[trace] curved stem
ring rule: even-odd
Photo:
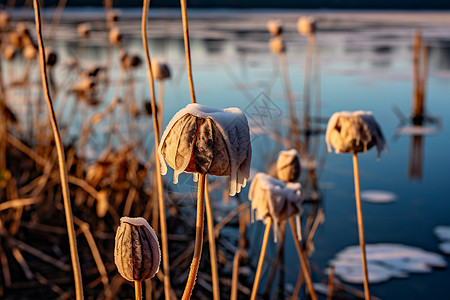
[[[294,241],[300,260],[302,271],[304,274],[306,284],[310,295],[312,300],[316,300],[318,298],[317,297],[314,290],[312,280],[309,271],[307,267],[306,259],[301,247],[300,243],[298,239],[297,232],[293,219],[290,216],[289,221],[292,232]]]
[[[196,232],[196,236],[194,252],[193,259],[191,265],[189,274],[185,289],[182,298],[182,300],[190,299],[195,282],[197,274],[200,261],[203,243],[204,212],[204,203],[206,175],[202,174],[199,174],[198,186],[197,203],[197,209]]]
[[[63,149],[60,135],[49,91],[48,82],[46,74],[45,52],[43,43],[40,13],[40,9],[38,0],[33,0],[35,15],[35,21],[38,40],[42,82],[48,108],[49,112],[50,120],[55,140],[55,144],[58,157],[59,169],[64,206],[70,249],[75,285],[76,300],[84,299],[81,272],[77,249],[77,245],[73,220],[69,191],[67,171]]]
[[[357,212],[358,229],[359,235],[359,240],[361,249],[362,265],[364,277],[364,294],[366,300],[370,300],[370,291],[369,286],[367,265],[366,256],[365,242],[363,220],[360,195],[359,173],[358,166],[357,154],[353,152],[354,183],[355,185],[356,206]]]
[[[239,269],[239,263],[241,255],[241,254],[243,250],[239,248],[236,252],[233,261],[232,281],[231,292],[230,299],[233,300],[237,300],[238,293],[238,289]]]
[[[267,217],[267,221],[265,230],[259,259],[253,287],[252,289],[251,300],[255,300],[256,298],[259,285],[261,277],[263,264],[266,251],[268,243],[269,236],[272,223],[272,219],[271,217]]]
[[[170,300],[170,271],[168,247],[167,229],[166,220],[165,207],[163,195],[163,186],[160,168],[160,162],[157,155],[159,146],[159,125],[156,113],[153,113],[154,140],[155,162],[155,174],[157,181],[158,199],[161,233],[161,240],[163,256],[162,258],[163,262],[164,286],[165,299]],[[150,85],[151,99],[151,107],[153,112],[156,112],[155,93],[154,82],[148,45],[147,36],[147,12],[149,4],[149,0],[143,0],[142,27],[141,29],[143,45],[145,52],[147,65],[148,77]]]
[[[142,282],[140,281],[134,281],[135,289],[135,300],[142,300]]]
[[[196,103],[196,99],[195,95],[193,79],[192,72],[191,60],[190,49],[189,33],[188,26],[187,15],[186,4],[186,0],[180,0],[181,8],[182,12],[182,16],[183,30],[185,47],[186,57],[186,62],[189,84],[191,97],[191,101],[192,103]]]
[[[209,199],[208,185],[205,181],[205,199],[207,220],[208,234],[208,238],[210,253],[211,268],[213,289],[213,300],[220,300],[219,278],[218,271],[216,250],[215,239],[214,222],[214,218],[212,210],[210,198]]]

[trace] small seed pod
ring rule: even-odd
[[[80,37],[84,38],[88,38],[90,34],[91,30],[91,26],[90,23],[81,23],[83,24],[79,24],[77,28],[77,31]]]
[[[386,148],[385,139],[379,126],[371,112],[363,111],[357,111],[353,112],[345,111],[333,113],[329,120],[326,132],[326,140],[328,149],[331,153],[331,146],[334,148],[336,153],[343,152],[350,153],[365,152],[375,146],[377,147],[379,157],[382,150]]]
[[[38,49],[34,46],[30,44],[25,47],[23,51],[23,55],[26,59],[31,61],[35,59],[37,55],[38,51]]]
[[[119,46],[122,40],[122,35],[119,29],[120,28],[114,27],[110,29],[109,34],[109,41],[111,45],[114,45]]]
[[[252,217],[252,221],[255,219],[265,221],[266,217],[271,217],[273,221],[275,233],[275,240],[276,242],[278,231],[278,226],[279,222],[286,220],[291,217],[300,215],[303,211],[301,206],[302,200],[301,186],[300,183],[287,183],[263,173],[258,173],[252,181],[249,192],[249,198],[251,201]]]
[[[3,53],[4,57],[8,60],[13,60],[17,52],[16,49],[16,47],[12,45],[6,45],[3,51]]]
[[[267,28],[270,34],[274,36],[278,36],[282,34],[283,30],[282,22],[279,20],[269,20],[267,23]]]
[[[152,278],[158,272],[161,258],[159,243],[155,232],[144,218],[138,217],[139,218],[122,217],[120,221],[120,225],[116,232],[114,253],[115,263],[118,270],[122,277],[129,281],[143,281]]]
[[[152,73],[155,79],[158,80],[162,80],[170,78],[171,74],[168,64],[154,60],[152,60],[151,65],[152,69]]]
[[[231,196],[240,192],[241,187],[245,187],[250,171],[251,152],[250,133],[247,119],[239,108],[229,108],[221,110],[209,108],[198,104],[190,104],[185,108],[179,111],[169,123],[162,136],[159,148],[159,154],[161,165],[161,172],[164,176],[167,172],[166,163],[174,169],[174,183],[178,183],[178,175],[183,172],[206,174],[221,176],[230,176],[230,187],[229,192]]]
[[[286,46],[281,36],[277,36],[270,39],[272,40],[269,41],[269,45],[272,53],[275,54],[280,54],[285,52],[286,50]]]
[[[46,62],[47,66],[52,67],[54,67],[56,64],[58,60],[58,57],[56,52],[51,49],[49,49],[46,53]]]
[[[106,19],[107,17],[107,22],[112,23],[114,23],[118,21],[119,19],[119,13],[116,11],[108,11],[107,15]]]
[[[20,49],[23,48],[23,42],[21,36],[15,31],[11,31],[8,35],[8,40],[10,45],[15,46],[15,47]]]
[[[123,69],[127,70],[128,69],[133,69],[138,67],[142,64],[142,60],[139,55],[135,54],[129,54],[123,50],[121,50],[119,56],[120,54],[121,60],[121,64]]]
[[[301,17],[298,19],[297,26],[298,32],[302,35],[307,35],[314,34],[316,30],[316,21],[314,17]]]
[[[9,25],[11,21],[11,17],[9,13],[5,11],[1,11],[0,14],[0,27],[5,28],[7,28]]]
[[[292,150],[280,151],[277,162],[277,175],[279,179],[285,182],[292,182],[297,180],[300,176],[301,168],[300,162],[297,150],[291,149]]]

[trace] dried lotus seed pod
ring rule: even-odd
[[[290,150],[280,151],[277,162],[277,177],[281,180],[285,182],[292,182],[297,180],[300,176],[301,168],[300,162],[297,150],[293,149]]]
[[[159,243],[155,232],[144,218],[138,217],[139,218],[122,217],[120,221],[120,225],[116,232],[114,253],[115,263],[121,276],[130,281],[143,281],[151,278],[155,276],[159,269],[161,256]]]
[[[385,140],[382,132],[371,112],[361,111],[350,112],[348,111],[333,113],[329,120],[326,133],[326,140],[328,148],[328,151],[331,151],[331,146],[334,148],[336,153],[342,152],[349,153],[365,152],[375,146],[377,147],[379,157],[381,152],[386,146]]]
[[[282,34],[283,30],[282,22],[279,20],[269,20],[267,23],[267,28],[270,34],[274,36],[278,36]]]
[[[151,61],[152,73],[153,75],[156,80],[162,80],[170,78],[171,74],[168,64],[154,60]]]
[[[221,110],[209,108],[198,104],[190,104],[185,108],[179,111],[172,119],[164,131],[158,151],[161,164],[161,172],[164,176],[167,172],[166,163],[174,169],[174,183],[178,183],[178,175],[183,172],[206,174],[221,176],[230,176],[230,187],[229,192],[231,196],[240,192],[241,187],[245,187],[250,171],[251,152],[250,133],[247,119],[239,108],[229,108]]]
[[[269,45],[272,53],[275,54],[280,54],[285,52],[286,50],[286,46],[281,36],[276,36],[269,41]]]
[[[120,44],[122,40],[122,35],[119,29],[120,28],[114,27],[110,29],[109,34],[109,41],[111,45],[116,45],[116,46],[120,45]]]
[[[314,34],[316,30],[316,21],[314,17],[301,17],[298,19],[297,26],[298,31],[301,35],[305,35]]]

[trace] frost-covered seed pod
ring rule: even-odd
[[[88,38],[90,34],[91,30],[91,25],[88,23],[81,23],[83,24],[79,24],[77,28],[77,31],[80,37],[84,38]]]
[[[280,54],[285,52],[286,50],[286,46],[281,36],[277,36],[272,38],[271,38],[269,42],[269,45],[272,53],[276,54]]]
[[[114,27],[110,29],[109,34],[109,40],[110,44],[115,45],[120,45],[122,39],[122,35],[119,29],[120,28]]]
[[[301,168],[299,157],[297,150],[293,149],[290,150],[280,151],[277,162],[277,178],[285,182],[292,182],[297,180],[300,176]]]
[[[167,79],[171,77],[171,74],[169,66],[166,63],[154,60],[151,61],[152,73],[153,75],[156,80],[162,80]]]
[[[130,281],[143,281],[152,278],[159,270],[161,256],[159,243],[155,232],[144,218],[138,217],[139,218],[122,217],[120,221],[120,225],[116,232],[114,253],[115,263],[121,276]]]
[[[161,165],[161,172],[164,176],[167,172],[166,163],[174,169],[174,183],[178,183],[178,175],[183,172],[206,174],[221,176],[230,176],[230,187],[229,192],[232,196],[240,192],[241,187],[245,187],[250,171],[251,152],[250,133],[247,119],[239,108],[229,108],[221,110],[209,108],[198,104],[190,104],[175,115],[169,123],[162,136],[159,148],[159,154]]]
[[[257,173],[251,184],[249,192],[249,199],[251,200],[252,218],[255,213],[255,219],[265,221],[266,217],[271,217],[273,221],[275,232],[275,241],[277,236],[279,222],[286,220],[291,217],[296,216],[298,219],[303,210],[302,209],[301,204],[303,200],[302,196],[300,183],[287,183],[263,173]]]
[[[297,26],[298,31],[301,35],[305,35],[314,34],[316,30],[316,21],[314,17],[301,17],[298,19]]]
[[[382,150],[386,148],[385,140],[382,132],[371,112],[363,111],[357,111],[353,112],[345,111],[334,113],[329,120],[326,133],[326,140],[328,149],[331,153],[331,146],[334,148],[336,153],[343,152],[352,153],[365,152],[374,146],[378,149],[378,158]]]
[[[274,36],[278,36],[282,34],[283,30],[282,22],[279,20],[269,20],[267,23],[267,28],[270,34]]]

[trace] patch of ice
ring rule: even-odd
[[[439,249],[444,253],[450,255],[450,242],[444,242],[439,245]]]
[[[372,244],[366,245],[366,249],[369,279],[369,283],[377,283],[386,281],[392,278],[403,278],[408,276],[408,273],[426,273],[431,272],[432,267],[446,267],[447,263],[441,255],[423,250],[419,248],[398,244]],[[363,276],[361,258],[360,245],[352,246],[346,248],[337,254],[335,259],[331,260],[329,263],[335,267],[335,274],[345,281],[360,284],[364,281]]]
[[[406,127],[401,127],[397,129],[396,134],[401,135],[431,135],[436,134],[436,128],[431,127],[419,126],[404,126]]]
[[[442,240],[449,240],[450,242],[450,226],[441,226],[443,225],[435,227],[434,232],[437,237]]]
[[[366,190],[361,192],[361,199],[367,202],[374,203],[390,203],[396,201],[397,195],[393,193],[388,191],[378,190]]]

